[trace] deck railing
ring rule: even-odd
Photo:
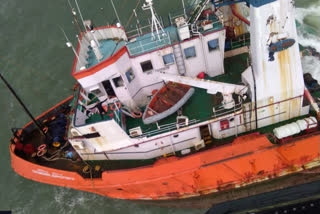
[[[233,39],[226,41],[226,44],[225,51],[231,50],[246,46],[250,45],[250,34],[248,33],[249,34],[244,34],[239,36],[234,39]]]
[[[231,102],[223,104],[224,105],[218,105],[213,108],[213,116],[212,114],[211,118],[217,118],[224,115],[232,113],[234,113],[242,108],[242,102],[240,102],[237,104],[236,105],[234,101],[231,101]],[[234,105],[233,108],[227,109],[224,107],[230,104],[233,104]]]
[[[148,37],[141,39],[136,40],[135,38],[130,41],[127,45],[128,50],[131,56],[133,56],[140,55],[140,54],[148,52],[162,48],[171,44],[171,39],[168,32],[164,32],[160,31],[158,34],[155,32],[153,32],[153,36],[151,35]],[[160,40],[158,39],[160,36]]]
[[[183,123],[176,123],[176,122],[160,125],[157,124],[157,129],[155,129],[151,131],[145,132],[141,135],[133,138],[149,137],[167,132],[177,130],[179,126],[180,127],[185,127],[197,124],[203,122],[221,117],[230,114],[234,114],[240,110],[241,110],[243,106],[242,102],[235,104],[234,101],[230,101],[234,104],[233,108],[227,109],[224,107],[230,104],[230,102],[222,105],[218,105],[213,109],[219,109],[213,111],[213,114],[208,117],[199,119],[190,119],[187,125]],[[189,115],[184,115],[187,116]]]
[[[177,125],[184,126],[184,123],[179,123],[172,122],[174,123],[170,123],[162,125],[158,125],[158,129],[153,130],[148,132],[146,132],[136,138],[144,137],[148,137],[156,135],[167,132],[176,130],[177,129]],[[188,125],[193,125],[199,123],[200,120],[199,120],[194,119],[189,121]]]

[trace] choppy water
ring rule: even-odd
[[[73,57],[72,51],[65,46],[65,40],[58,26],[62,27],[74,42],[72,20],[66,0],[56,0],[52,1],[34,0],[23,1],[13,0],[1,0],[0,13],[0,71],[13,86],[26,103],[33,114],[38,115],[71,94],[74,81],[70,74]],[[166,213],[179,214],[204,213],[204,210],[188,210],[161,208],[137,204],[125,201],[111,199],[93,194],[34,182],[23,178],[13,172],[11,168],[8,147],[11,127],[21,127],[29,120],[16,101],[8,92],[4,85],[0,82],[0,137],[1,141],[0,148],[0,168],[1,172],[0,181],[1,190],[0,199],[0,210],[12,210],[16,213],[117,213],[130,213],[155,214]],[[299,42],[304,45],[310,45],[320,51],[320,18],[318,12],[320,8],[320,0],[296,0],[297,7],[297,19],[301,24],[299,28]],[[85,18],[91,18],[97,26],[112,22],[115,18],[109,0],[98,0],[92,1],[78,0]],[[133,0],[114,0],[121,16],[122,23],[126,23],[137,2]],[[165,15],[168,8],[174,9],[181,4],[181,0],[159,0],[154,2],[158,13]],[[304,70],[316,74],[320,78],[320,62],[312,57],[308,57],[303,60]]]

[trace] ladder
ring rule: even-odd
[[[251,125],[252,121],[252,104],[250,103],[251,104],[243,105],[243,120],[244,120],[243,122],[245,126],[246,130],[246,131],[250,131],[252,129]]]
[[[186,71],[185,62],[184,64],[184,59],[180,43],[173,45],[173,52],[175,59],[178,71],[180,75],[185,75]]]

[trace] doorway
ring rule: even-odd
[[[102,82],[102,84],[108,96],[111,97],[116,96],[115,92],[111,84],[110,80],[106,80]]]

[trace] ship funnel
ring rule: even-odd
[[[103,57],[103,56],[100,51],[98,46],[94,40],[91,40],[90,43],[90,45],[92,48],[96,57],[97,61],[100,61]]]

